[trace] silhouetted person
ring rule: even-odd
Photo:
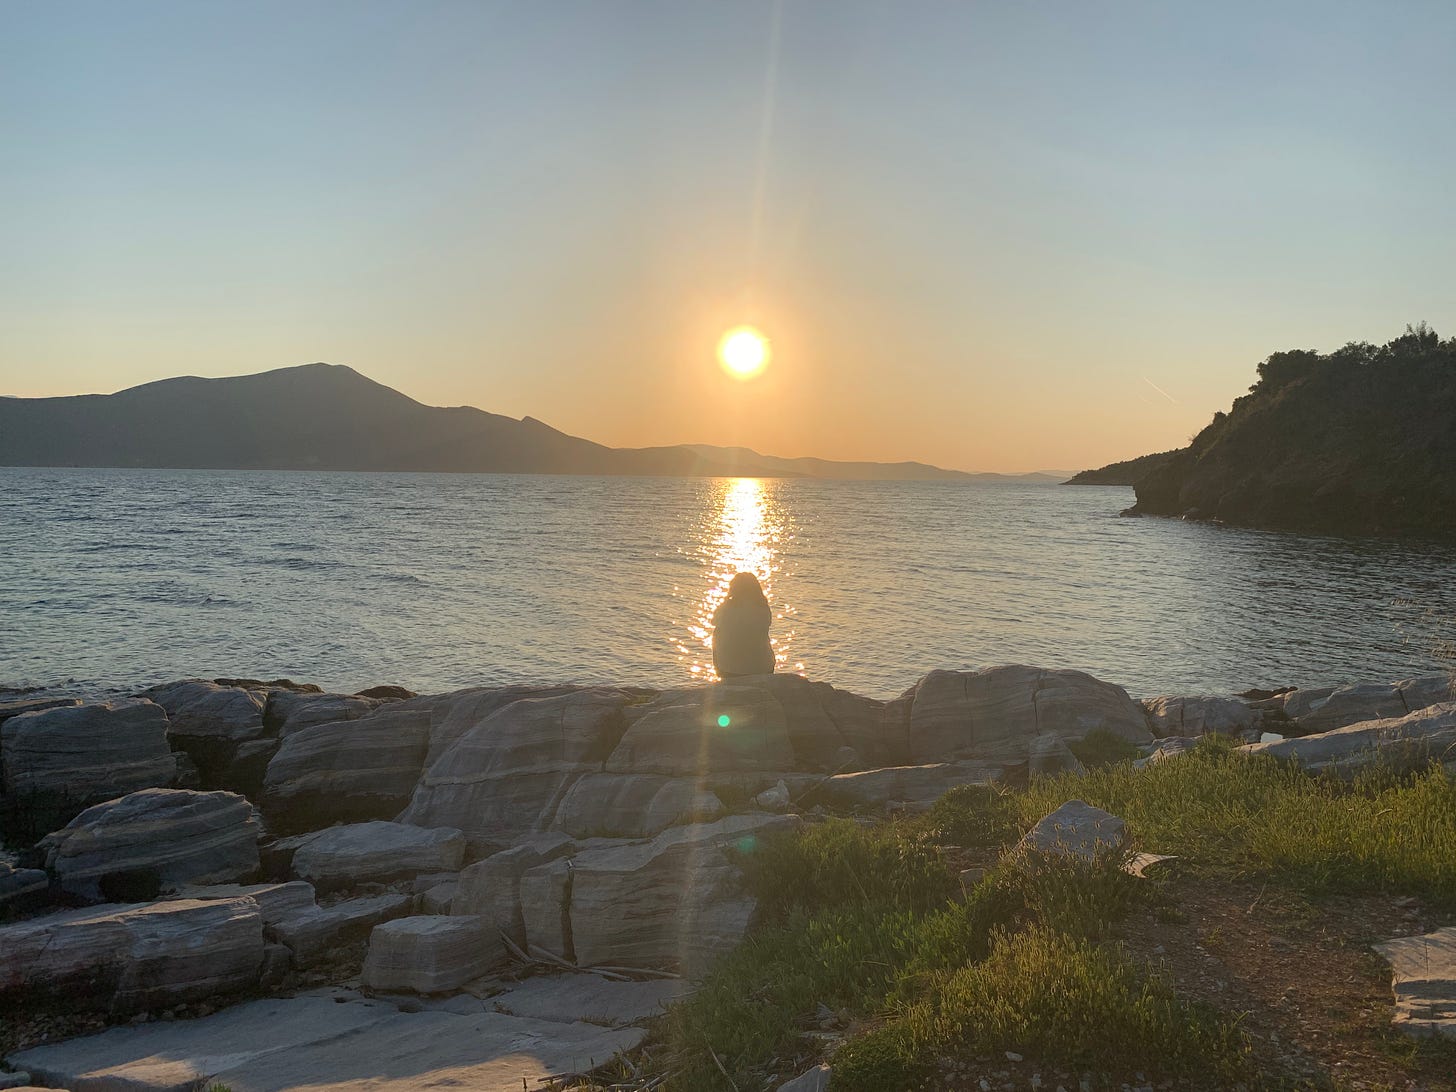
[[[714,612],[712,648],[715,669],[720,678],[772,673],[774,669],[774,654],[768,636],[771,619],[771,611],[756,575],[741,571],[731,580],[727,596]]]

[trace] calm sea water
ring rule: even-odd
[[[1116,516],[1131,500],[1130,489],[911,483],[0,468],[0,685],[64,685],[89,692],[197,675],[286,676],[350,690],[388,681],[424,691],[522,680],[678,685],[711,671],[704,624],[734,571],[758,571],[775,606],[775,646],[784,667],[870,695],[892,696],[928,670],[1017,662],[1081,668],[1142,694],[1236,691],[1247,687],[1399,678],[1443,669],[1437,649],[1456,619],[1456,547],[1279,534]]]

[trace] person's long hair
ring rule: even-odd
[[[766,603],[766,598],[759,581],[755,574],[746,571],[737,573],[732,579],[729,585],[726,600],[745,603]]]

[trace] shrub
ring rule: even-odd
[[[936,837],[959,846],[976,847],[997,846],[1016,839],[1022,833],[1018,823],[1018,809],[1007,790],[997,785],[968,784],[955,787],[934,803],[925,821],[926,826]]]

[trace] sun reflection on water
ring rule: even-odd
[[[731,578],[739,572],[750,571],[758,577],[773,610],[774,621],[771,638],[778,670],[789,664],[789,650],[794,635],[788,624],[794,610],[775,596],[774,581],[782,569],[782,546],[789,535],[784,510],[774,494],[773,483],[753,478],[713,480],[709,497],[709,516],[716,508],[716,527],[710,518],[703,520],[701,540],[693,545],[703,567],[702,579],[706,587],[694,602],[693,613],[686,625],[687,635],[676,643],[679,657],[694,678],[713,678],[711,646],[713,612],[726,596]],[[803,665],[795,663],[794,670],[802,670]]]

